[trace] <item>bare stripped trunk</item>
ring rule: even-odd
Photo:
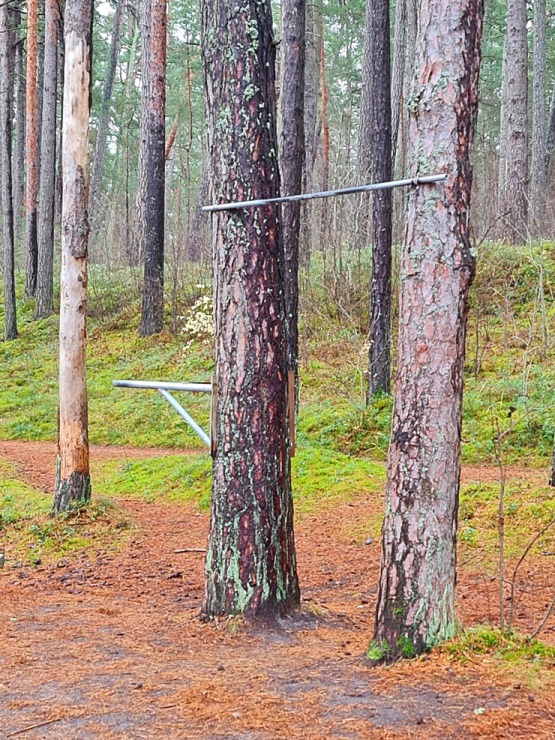
[[[218,213],[213,219],[217,388],[211,519],[207,553],[204,612],[207,617],[242,613],[247,617],[273,617],[298,607],[299,595],[293,532],[293,515],[287,430],[287,403],[286,324],[283,273],[283,249],[276,205],[267,207]],[[201,7],[210,155],[212,162],[212,194],[215,202],[275,197],[279,191],[276,124],[275,63],[270,0],[203,0]]]
[[[534,0],[533,33],[534,42],[533,77],[532,137],[531,148],[531,166],[530,197],[534,231],[538,236],[542,236],[542,224],[546,200],[547,180],[545,136],[546,103],[545,99],[546,91],[546,5],[545,0]]]
[[[8,17],[9,13],[7,3],[0,3],[0,178],[4,247],[3,269],[4,291],[4,336],[6,341],[17,337],[15,289],[14,240],[14,220],[12,196],[11,139],[10,70],[10,41]]]
[[[117,0],[115,16],[113,22],[109,61],[105,76],[102,96],[101,109],[99,118],[94,160],[94,165],[91,180],[89,211],[94,231],[94,222],[98,214],[99,200],[101,192],[108,132],[110,120],[110,105],[117,64],[117,59],[120,46],[121,30],[125,0]]]
[[[144,222],[142,226],[144,265],[144,281],[140,329],[141,336],[151,335],[163,330],[164,286],[164,215],[165,175],[165,80],[166,58],[166,0],[144,0],[142,22],[143,39],[142,43],[143,55],[142,65],[143,83],[141,104],[146,114],[140,118],[147,128],[141,131],[141,144],[144,148],[143,156],[144,198],[141,204]]]
[[[526,0],[507,0],[507,23],[504,53],[502,116],[502,139],[500,144],[503,148],[500,165],[505,170],[500,173],[499,186],[501,223],[500,236],[513,243],[521,243],[527,239],[528,183],[527,117],[527,26]]]
[[[66,5],[65,24],[65,52],[63,144],[62,262],[60,284],[60,337],[58,465],[54,505],[55,512],[69,509],[73,503],[87,501],[91,494],[89,465],[88,422],[85,349],[86,335],[88,224],[87,212],[88,194],[88,137],[92,0],[73,0]]]
[[[283,195],[293,195],[301,192],[304,154],[304,124],[305,4],[304,0],[283,0],[281,7],[282,19],[281,68],[280,102],[282,123],[280,149],[280,164],[282,191]],[[282,227],[285,262],[285,295],[288,332],[287,368],[297,374],[298,348],[298,281],[301,202],[282,205]]]
[[[29,297],[34,296],[36,287],[38,250],[37,237],[37,204],[38,182],[38,120],[37,97],[37,55],[38,33],[38,15],[37,0],[28,0],[27,9],[27,35],[26,96],[26,174],[25,213],[25,237],[27,261],[26,270],[25,295]]]
[[[56,101],[57,79],[57,29],[59,21],[59,0],[45,0],[45,34],[43,104],[41,134],[41,161],[39,184],[38,243],[38,250],[35,319],[45,318],[51,315],[53,308],[53,254],[56,148]]]
[[[444,187],[424,186],[411,192],[406,239],[402,257],[398,365],[388,467],[386,506],[382,537],[382,560],[372,657],[390,659],[417,654],[453,635],[455,628],[454,597],[463,371],[468,292],[474,271],[468,220],[472,173],[470,159],[475,127],[483,0],[422,0],[416,54],[416,73],[410,122],[411,174],[416,176],[421,158],[429,162],[431,170],[449,173]]]
[[[390,326],[391,302],[392,192],[387,189],[374,192],[373,202],[373,233],[372,270],[370,294],[369,367],[367,397],[368,402],[378,393],[390,393],[390,351],[391,337]],[[390,37],[389,0],[372,0],[371,26],[372,32],[372,142],[374,177],[378,183],[392,180],[391,116]]]

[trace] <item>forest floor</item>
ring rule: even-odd
[[[299,616],[268,629],[234,620],[205,624],[198,619],[203,593],[203,556],[209,516],[195,507],[127,499],[118,502],[132,524],[119,550],[89,551],[34,565],[8,563],[0,573],[0,738],[233,738],[244,740],[351,738],[555,738],[555,666],[500,659],[496,654],[443,648],[421,658],[387,667],[371,667],[364,657],[371,636],[379,561],[379,543],[361,535],[361,524],[383,507],[382,497],[374,494],[297,518],[296,537],[303,606]],[[497,621],[497,583],[471,558],[459,566],[458,611],[464,627]],[[553,587],[552,559],[536,556],[523,565],[525,587],[520,593],[514,626],[523,633],[530,633],[544,614]],[[54,445],[40,443],[0,442],[0,457],[16,463],[18,476],[47,494],[52,484]],[[160,455],[160,450],[92,447],[93,460]],[[490,468],[464,468],[466,481],[494,481],[498,471]],[[546,643],[555,644],[555,618],[553,614],[540,635]],[[518,471],[518,478],[543,476],[541,471]]]

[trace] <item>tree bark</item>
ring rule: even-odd
[[[117,64],[117,59],[120,46],[121,30],[125,0],[117,0],[115,15],[113,21],[109,60],[105,75],[102,95],[100,115],[98,125],[93,168],[89,201],[89,212],[94,232],[94,223],[97,218],[103,177],[107,139],[110,120],[110,106]]]
[[[415,188],[410,197],[406,238],[402,257],[398,362],[388,468],[385,516],[382,535],[382,557],[374,639],[369,656],[388,660],[415,655],[452,636],[455,630],[454,596],[456,553],[455,547],[460,469],[461,410],[468,291],[474,272],[468,221],[472,174],[470,157],[476,122],[483,0],[421,0],[410,123],[411,175],[419,174],[424,160],[431,170],[449,174],[444,185]]]
[[[55,183],[56,163],[56,128],[57,54],[57,30],[59,22],[59,7],[58,0],[45,0],[45,36],[43,102],[41,133],[41,163],[39,181],[38,248],[35,319],[40,319],[50,316],[53,310],[53,258]]]
[[[395,7],[394,36],[394,41],[391,80],[391,96],[392,100],[391,105],[391,146],[392,152],[391,157],[392,171],[396,170],[396,157],[399,134],[402,101],[403,97],[403,89],[405,62],[405,43],[406,9],[407,0],[396,0]]]
[[[530,198],[534,234],[542,236],[542,221],[545,216],[544,212],[547,192],[547,170],[545,166],[546,154],[545,139],[546,99],[546,5],[545,0],[534,0],[533,31],[534,44],[533,49],[533,94],[532,117],[531,165]]]
[[[144,281],[140,329],[140,336],[147,336],[163,331],[164,290],[164,226],[165,164],[165,78],[166,56],[166,0],[144,0],[142,20],[142,84],[141,107],[144,112],[141,116],[141,145],[143,149],[143,181],[142,206],[143,222],[140,231],[143,239],[142,250],[144,257]]]
[[[373,237],[372,270],[370,294],[369,369],[368,380],[367,403],[378,393],[390,393],[390,361],[391,269],[392,229],[392,191],[387,189],[374,192],[373,202]],[[390,34],[389,0],[372,0],[371,24],[372,44],[372,144],[374,177],[378,183],[390,181],[392,172]]]
[[[6,2],[0,4],[0,178],[4,246],[3,269],[4,297],[4,337],[6,341],[17,338],[15,287],[14,241],[14,220],[12,194],[11,132],[10,69],[10,57],[9,10]]]
[[[285,196],[301,193],[302,182],[304,151],[304,76],[305,54],[305,0],[283,0],[281,7],[282,16],[280,105],[282,122],[280,148],[280,165],[282,192]],[[285,296],[288,331],[287,336],[287,367],[297,375],[298,349],[298,305],[299,301],[298,282],[301,202],[282,205],[282,228],[285,262]]]
[[[38,246],[37,239],[37,204],[38,182],[38,121],[37,98],[37,56],[38,34],[38,0],[28,0],[27,9],[27,34],[26,39],[27,53],[26,76],[26,176],[25,209],[25,236],[27,260],[26,269],[25,294],[27,298],[34,296],[36,287]]]
[[[205,571],[206,576],[203,612],[207,617],[242,613],[247,618],[271,618],[295,609],[300,604],[293,531],[293,513],[287,428],[287,377],[283,247],[276,205],[220,213],[213,216],[216,354],[216,406],[211,519]],[[209,147],[212,165],[212,195],[215,202],[275,197],[279,192],[276,122],[275,59],[270,0],[202,0],[202,42],[206,82]]]
[[[528,235],[527,221],[528,201],[527,104],[527,24],[526,0],[507,0],[507,23],[504,52],[503,68],[502,119],[501,125],[502,137],[500,144],[502,148],[500,167],[504,169],[499,176],[500,216],[500,236],[515,244],[524,242]]]
[[[17,39],[15,53],[15,131],[12,174],[13,187],[14,235],[18,241],[21,231],[21,221],[23,213],[23,208],[25,189],[25,80],[23,59],[24,55],[24,48],[23,39]],[[15,25],[18,30],[21,25],[21,10],[18,6],[15,11]]]
[[[91,498],[91,484],[89,466],[88,417],[85,350],[86,338],[88,222],[87,215],[88,193],[88,133],[91,60],[92,0],[74,0],[66,5],[65,22],[65,50],[63,143],[62,261],[60,283],[60,336],[58,461],[53,509],[57,512],[68,509],[76,502],[85,502]]]

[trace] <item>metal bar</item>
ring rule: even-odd
[[[158,390],[160,393],[189,425],[207,446],[210,450],[211,445],[210,438],[205,432],[183,408],[167,390],[159,387]]]
[[[311,200],[320,198],[324,198],[385,189],[391,189],[397,187],[416,186],[444,181],[447,177],[447,174],[437,174],[439,175],[420,176],[402,180],[356,186],[341,189],[265,199],[222,204],[215,204],[202,207],[202,211],[211,212],[240,209],[250,207],[262,206],[268,204],[272,204]]]
[[[140,388],[145,389],[181,391],[198,392],[211,393],[212,389],[211,384],[193,383],[161,382],[163,381],[143,381],[121,380],[112,381],[113,386],[118,387]]]

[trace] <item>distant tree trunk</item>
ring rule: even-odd
[[[405,63],[405,43],[406,9],[407,0],[396,0],[395,7],[394,42],[392,66],[391,79],[391,96],[392,100],[391,107],[392,115],[391,131],[392,153],[391,157],[392,169],[395,171],[397,146],[399,134],[402,101]]]
[[[140,231],[143,239],[142,252],[144,256],[144,283],[141,315],[140,336],[148,336],[163,330],[164,289],[164,231],[165,157],[165,78],[166,56],[166,0],[143,0],[142,29],[142,83],[141,106],[143,112],[141,116],[141,145],[143,149],[143,192],[141,205],[143,222]]]
[[[39,182],[38,249],[35,319],[45,318],[51,315],[53,308],[53,252],[56,152],[56,127],[57,55],[57,31],[59,20],[59,0],[45,0],[45,33],[43,101],[41,133],[41,162]]]
[[[546,154],[545,140],[546,98],[546,4],[545,0],[534,0],[533,31],[534,44],[533,71],[533,92],[532,125],[530,198],[535,235],[542,236],[542,222],[545,216],[544,211],[547,192],[547,171],[545,166]]]
[[[208,214],[202,211],[202,206],[207,204],[209,195],[209,188],[210,178],[209,173],[210,165],[208,159],[208,154],[206,154],[203,164],[201,174],[197,197],[197,204],[194,211],[189,232],[188,241],[187,258],[193,262],[198,262],[201,260],[204,234],[206,230]]]
[[[328,116],[328,94],[324,36],[323,31],[320,35],[319,61],[320,63],[319,73],[320,83],[320,105],[322,160],[322,190],[325,191],[329,189],[330,160],[330,132]],[[322,199],[321,206],[320,243],[323,250],[328,246],[329,236],[329,205],[327,199]]]
[[[88,223],[87,216],[88,192],[88,137],[92,15],[92,0],[72,0],[66,5],[65,20],[65,43],[66,57],[64,80],[63,167],[62,260],[60,283],[59,433],[56,484],[53,509],[57,512],[69,509],[74,503],[90,500],[91,488],[89,465],[88,418],[85,351],[86,335]]]
[[[38,246],[37,241],[37,203],[38,181],[38,121],[37,98],[37,56],[38,34],[38,0],[28,0],[27,9],[27,28],[26,101],[26,155],[25,234],[27,261],[26,268],[25,294],[27,298],[34,296],[36,287]]]
[[[550,106],[550,110],[545,141],[545,148],[546,152],[545,157],[546,187],[549,183],[551,166],[551,162],[553,151],[555,148],[555,87],[554,87]]]
[[[64,103],[63,93],[64,87],[64,64],[65,60],[64,37],[64,24],[63,17],[60,17],[59,22],[58,35],[59,39],[58,48],[58,87],[59,101],[58,120],[57,159],[56,193],[55,200],[55,223],[61,228],[62,211],[63,179],[62,171],[63,169],[62,136],[62,126]]]
[[[301,193],[304,155],[304,92],[305,38],[305,0],[283,0],[281,6],[282,17],[280,106],[282,122],[280,148],[280,164],[282,191],[284,195]],[[297,375],[298,347],[298,281],[301,202],[282,205],[282,222],[285,263],[285,296],[288,331],[287,367]]]
[[[385,516],[382,534],[382,555],[374,641],[369,655],[387,660],[413,656],[452,636],[455,630],[454,595],[456,553],[455,549],[460,466],[461,410],[468,291],[474,272],[468,221],[472,174],[470,157],[476,122],[483,0],[421,0],[419,30],[415,52],[416,66],[410,124],[411,175],[418,174],[420,158],[424,158],[432,171],[449,173],[445,185],[420,187],[411,192],[405,245],[402,256],[398,363],[388,467]]]
[[[507,0],[507,24],[504,51],[503,69],[501,122],[502,138],[500,144],[502,148],[500,167],[504,168],[499,177],[500,213],[502,217],[500,224],[500,236],[512,243],[521,243],[527,239],[527,221],[528,199],[527,191],[528,173],[527,130],[527,26],[526,0]]]
[[[14,234],[17,241],[21,232],[21,221],[23,213],[23,208],[25,188],[25,79],[23,59],[24,55],[24,46],[23,39],[19,39],[16,44],[15,51],[15,132],[12,174],[13,186]],[[15,11],[15,23],[18,30],[21,25],[21,10],[18,6]]]
[[[372,158],[373,109],[372,100],[372,0],[366,0],[364,42],[362,68],[362,80],[358,138],[357,178],[360,184],[370,183],[373,177]],[[356,235],[364,247],[370,241],[370,210],[371,196],[367,194],[361,194],[358,199],[358,226]]]
[[[236,614],[252,617],[271,618],[294,609],[300,604],[293,533],[293,514],[287,429],[287,399],[286,324],[283,275],[284,259],[277,207],[270,205],[262,208],[218,213],[213,220],[217,387],[211,519],[205,571],[206,579],[203,612],[207,617]],[[212,165],[212,191],[216,202],[274,197],[279,193],[276,122],[275,59],[270,0],[205,0],[201,3],[203,52],[206,78],[209,143]]]
[[[99,202],[102,186],[106,148],[110,119],[110,106],[117,64],[117,59],[120,46],[121,30],[125,0],[117,0],[115,15],[113,21],[109,60],[105,75],[102,96],[101,107],[98,125],[93,168],[89,201],[89,212],[93,226],[98,214]]]
[[[373,201],[373,251],[370,299],[369,363],[367,403],[378,393],[390,393],[390,359],[391,271],[392,229],[392,194],[390,189],[375,191]],[[374,177],[377,182],[391,181],[392,160],[391,115],[390,34],[389,0],[371,0],[372,8],[371,20],[372,36],[372,121],[372,143]]]
[[[15,290],[14,235],[14,220],[12,196],[11,139],[10,70],[10,58],[9,11],[7,3],[3,2],[0,6],[0,178],[4,247],[3,270],[4,292],[4,336],[6,341],[16,338],[17,334]]]

